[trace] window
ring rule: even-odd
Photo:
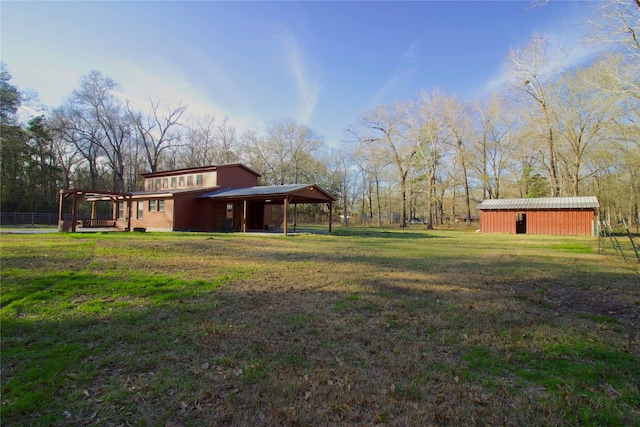
[[[171,188],[175,188],[176,187],[176,183],[177,181],[176,177],[172,177],[171,180]]]
[[[187,179],[187,186],[193,186],[193,176],[188,176]]]
[[[198,174],[200,175],[196,175],[196,186],[202,186],[203,182],[203,178],[202,174]]]
[[[229,218],[233,218],[233,209],[234,205],[232,203],[228,203],[226,209],[226,217]]]
[[[124,202],[120,201],[116,204],[118,204],[118,211],[117,218],[124,218]]]
[[[162,188],[168,188],[168,178],[163,178],[162,183]]]
[[[148,181],[147,179],[147,188],[148,190],[152,190],[153,188],[153,180],[149,179]]]
[[[271,207],[271,217],[272,221],[277,221],[279,217],[279,206],[275,205]]]
[[[149,211],[151,212],[156,211],[156,200],[149,200]]]
[[[179,187],[184,187],[185,180],[184,176],[180,176],[179,179]]]
[[[160,188],[161,180],[161,178],[160,180],[159,178],[155,180],[155,188],[158,189]]]
[[[158,211],[160,212],[164,212],[164,200],[158,200]]]
[[[144,202],[142,201],[138,201],[137,204],[137,219],[142,219],[143,217],[144,206]]]

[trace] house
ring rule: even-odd
[[[120,193],[77,190],[60,190],[60,213],[59,230],[75,232],[77,227],[112,227],[121,231],[147,230],[152,231],[218,231],[281,230],[287,235],[288,209],[289,205],[308,203],[317,204],[327,204],[331,216],[334,197],[313,183],[276,186],[258,186],[259,173],[242,164],[229,164],[141,174],[144,179],[144,190],[131,193]],[[83,198],[92,204],[91,218],[78,221],[77,209],[78,201]],[[97,219],[95,206],[99,203],[110,203],[112,215],[110,219]],[[70,219],[63,214],[69,210],[69,200],[72,200]]]
[[[582,235],[593,236],[597,235],[597,211],[600,204],[595,196],[581,197],[535,198],[513,199],[493,199],[485,200],[478,205],[480,213],[480,231],[487,233],[540,234],[563,235]]]

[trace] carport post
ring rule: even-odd
[[[289,202],[289,196],[287,195],[284,200],[284,215],[283,232],[286,237],[287,235],[287,223],[288,221],[287,214]]]
[[[72,222],[71,226],[71,230],[74,234],[76,231],[77,214],[78,202],[78,192],[74,190],[73,195],[72,218],[71,217]]]
[[[244,199],[243,202],[243,212],[241,222],[241,229],[243,233],[246,233],[246,229],[247,211],[247,199]]]

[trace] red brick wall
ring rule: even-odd
[[[165,201],[164,212],[155,211],[151,212],[149,210],[149,201],[151,199],[137,199],[133,201],[131,213],[131,229],[139,227],[149,230],[158,230],[169,231],[173,230],[173,220],[174,202],[170,199],[164,199]],[[143,218],[137,220],[138,202],[144,202]],[[155,201],[160,200],[154,198]]]

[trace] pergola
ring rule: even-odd
[[[104,227],[116,227],[115,208],[118,201],[130,201],[132,196],[130,193],[122,193],[77,189],[61,189],[59,196],[59,215],[58,230],[66,232],[75,232],[78,225],[78,202],[83,199],[91,201],[91,215],[90,219],[83,222],[82,226],[87,228]],[[113,204],[112,212],[114,212],[111,219],[97,219],[96,203],[99,201],[111,201]],[[70,221],[64,220],[65,203],[71,199],[72,204]],[[129,218],[129,214],[125,217]]]
[[[288,206],[292,204],[327,204],[329,209],[329,233],[332,229],[331,219],[332,215],[332,205],[336,198],[316,185],[302,184],[293,184],[291,185],[269,186],[259,186],[246,188],[226,189],[216,191],[199,196],[200,199],[211,199],[215,201],[236,202],[241,202],[243,207],[241,226],[241,232],[247,232],[247,206],[248,202],[254,201],[273,204],[284,204],[284,211],[283,232],[286,236],[288,232],[287,225],[287,214]]]

